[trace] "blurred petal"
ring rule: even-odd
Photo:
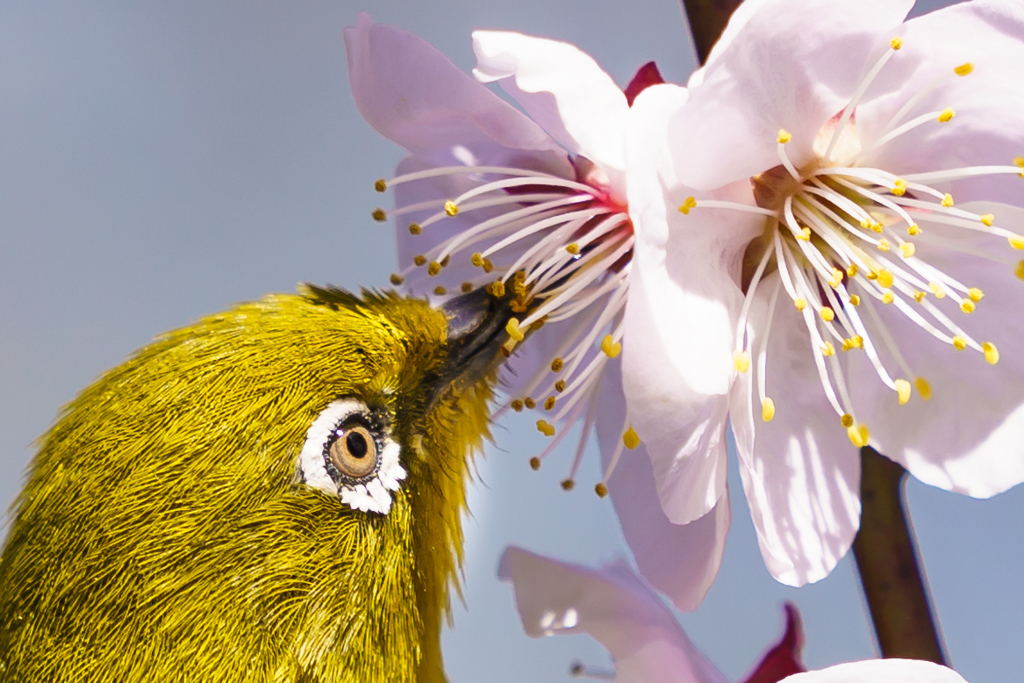
[[[557,633],[589,633],[608,649],[616,663],[616,680],[620,683],[725,683],[726,679],[690,642],[672,614],[652,591],[622,560],[598,570],[546,558],[517,547],[509,547],[502,556],[498,570],[499,578],[513,581],[518,609],[526,632],[535,637]]]
[[[608,484],[608,489],[626,540],[633,553],[640,572],[650,584],[670,598],[678,609],[691,612],[700,604],[714,580],[720,567],[731,519],[731,514],[727,489],[708,514],[688,524],[673,524],[666,516],[657,498],[653,471],[643,442],[635,450],[624,452]],[[625,411],[625,401],[621,387],[621,373],[617,364],[608,368],[599,395],[597,429],[604,468],[608,466],[611,454],[621,442],[622,435],[619,430]]]
[[[393,26],[375,23],[363,12],[355,25],[344,30],[351,88],[360,113],[380,133],[413,153],[442,155],[448,158],[434,159],[435,163],[459,162],[452,149],[468,149],[482,164],[497,163],[508,158],[512,150],[544,151],[550,153],[552,165],[565,155],[539,126],[451,63],[445,56],[415,34]]]
[[[596,162],[611,176],[614,170],[620,173],[625,169],[625,132],[629,107],[622,91],[592,58],[570,44],[511,32],[477,31],[472,34],[478,62],[474,74],[483,82],[498,81],[549,134],[570,150]]]
[[[743,683],[777,683],[790,675],[806,671],[801,660],[801,652],[804,642],[804,634],[799,613],[795,605],[787,602],[784,606],[785,622],[785,628],[783,636],[775,647],[768,651],[751,674],[745,679]]]
[[[736,14],[742,28],[726,30],[728,41],[715,49],[687,106],[674,117],[670,138],[680,182],[698,189],[709,189],[754,176],[779,164],[776,139],[781,128],[794,135],[787,152],[798,167],[810,160],[813,141],[821,126],[845,106],[865,69],[865,61],[882,39],[892,38],[912,4],[912,0],[767,0]]]
[[[819,670],[798,674],[784,679],[784,683],[967,683],[960,675],[945,666],[918,660],[884,659],[845,663]]]

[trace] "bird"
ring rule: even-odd
[[[266,295],[162,336],[98,379],[69,403],[39,442],[0,558],[0,681],[113,683],[201,681],[301,683],[445,681],[439,633],[458,585],[463,535],[461,525],[473,458],[489,435],[489,407],[507,335],[508,302],[480,289],[438,306],[394,293],[304,285],[295,293]]]

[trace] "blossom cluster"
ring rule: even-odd
[[[396,222],[400,268],[391,282],[437,302],[483,287],[512,301],[503,410],[532,411],[551,445],[529,462],[537,469],[569,434],[579,435],[563,488],[574,488],[589,435],[598,435],[604,472],[594,489],[611,498],[643,578],[685,611],[697,607],[718,571],[730,522],[726,445],[730,434],[766,567],[781,582],[796,586],[825,578],[850,547],[860,522],[860,448],[873,446],[926,483],[976,497],[989,497],[1024,481],[1024,318],[1017,313],[1024,274],[1024,8],[1018,0],[974,0],[907,20],[914,0],[745,0],[688,86],[665,83],[650,63],[623,89],[591,58],[567,43],[509,32],[479,31],[472,35],[477,67],[467,75],[417,35],[361,17],[345,34],[351,87],[359,110],[374,128],[409,151],[392,178],[377,180],[376,190],[393,194],[394,209],[374,211],[375,220]],[[497,83],[518,108],[488,86]]]

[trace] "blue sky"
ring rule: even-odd
[[[399,24],[420,33],[467,70],[473,63],[468,33],[475,28],[505,28],[569,40],[592,54],[623,85],[639,65],[653,58],[667,79],[682,83],[693,66],[684,20],[674,0],[520,0],[516,2],[375,0],[313,1],[226,0],[118,1],[7,0],[0,4],[0,501],[6,506],[16,495],[36,437],[47,428],[59,407],[99,374],[160,333],[232,304],[308,281],[350,287],[383,286],[394,265],[392,230],[371,221],[368,214],[380,199],[371,189],[373,179],[388,175],[402,152],[363,124],[348,92],[341,31],[364,8],[377,20]],[[507,421],[480,465],[482,484],[472,492],[473,519],[468,521],[467,608],[456,607],[455,630],[446,635],[446,657],[452,681],[564,681],[569,661],[606,662],[602,649],[583,636],[530,640],[521,633],[509,588],[494,577],[499,551],[510,542],[573,561],[599,563],[625,552],[610,505],[582,486],[567,495],[556,484],[568,468],[569,452],[536,474],[525,463],[541,446],[535,430],[524,422]],[[971,500],[911,482],[908,498],[951,660],[972,683],[1003,683],[1024,671],[1024,489],[983,501]],[[872,655],[874,647],[853,566],[845,559],[827,580],[800,590],[780,586],[763,569],[743,496],[734,495],[734,522],[721,575],[703,606],[681,619],[692,638],[727,674],[738,679],[781,629],[781,601],[794,600],[803,611],[808,633],[806,662],[813,667]],[[596,480],[597,458],[591,457],[584,469]]]

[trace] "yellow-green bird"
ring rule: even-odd
[[[308,285],[297,294],[267,296],[166,335],[99,379],[66,407],[34,458],[0,562],[0,680],[24,682],[303,682],[444,681],[439,632],[461,560],[462,524],[469,459],[488,434],[488,406],[509,313],[506,304],[480,290],[433,309],[424,301],[364,292],[362,296]]]

